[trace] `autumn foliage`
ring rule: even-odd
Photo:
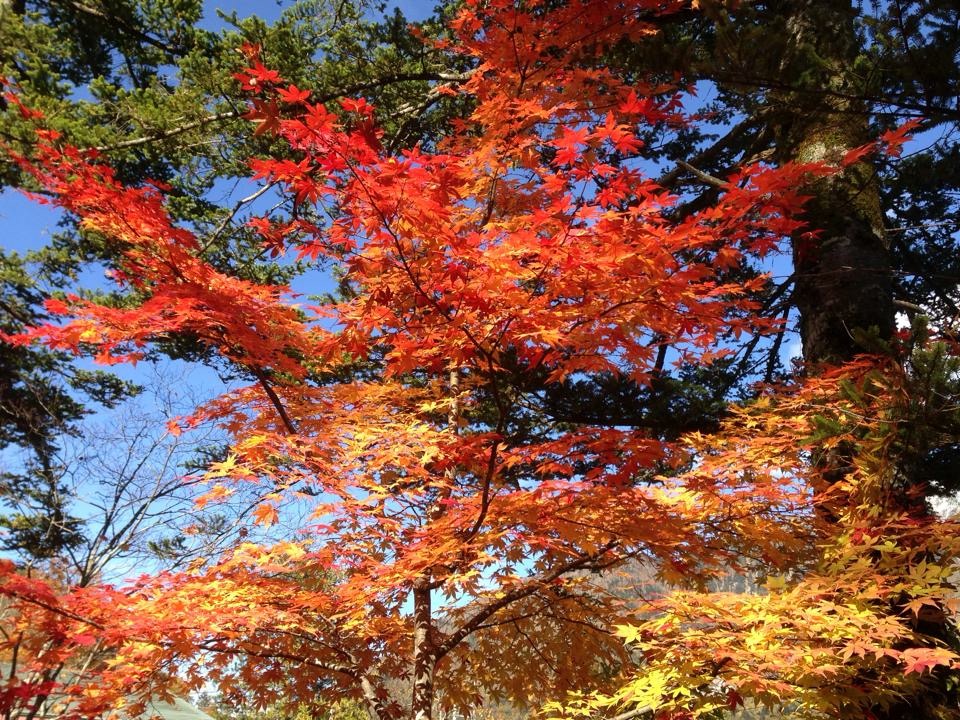
[[[666,441],[649,428],[603,427],[552,417],[543,404],[543,388],[571,378],[605,373],[647,387],[669,363],[714,363],[740,340],[778,327],[755,311],[767,279],[733,280],[730,271],[774,254],[799,224],[794,218],[810,175],[837,171],[825,166],[745,166],[732,173],[714,205],[690,213],[651,179],[640,129],[694,123],[679,101],[681,88],[620,77],[602,63],[603,53],[620,41],[656,32],[657,17],[688,7],[687,2],[470,2],[455,20],[448,50],[473,60],[468,81],[436,90],[471,97],[474,110],[442,144],[393,155],[383,151],[373,109],[361,97],[325,107],[269,69],[253,46],[238,81],[249,93],[252,131],[287,143],[299,160],[252,159],[254,179],[283,187],[295,212],[252,220],[270,254],[338,268],[345,293],[324,305],[220,273],[204,258],[204,240],[168,220],[160,187],[124,187],[107,166],[40,131],[33,155],[18,160],[59,204],[124,251],[113,279],[138,301],[111,307],[72,296],[46,305],[65,320],[7,340],[74,350],[95,346],[103,363],[135,361],[151,342],[186,333],[234,363],[250,381],[170,424],[172,433],[213,418],[231,435],[230,453],[208,469],[204,503],[251,502],[249,518],[279,539],[274,545],[241,542],[230,552],[179,572],[142,577],[129,586],[54,594],[5,565],[0,591],[7,599],[8,634],[33,636],[19,662],[40,670],[98,643],[97,682],[54,688],[76,717],[123,707],[131,698],[162,691],[174,676],[194,689],[210,681],[239,702],[357,696],[377,718],[428,717],[434,707],[467,711],[489,696],[533,705],[553,698],[573,714],[618,713],[640,704],[671,718],[703,715],[750,698],[828,712],[854,712],[859,703],[957,665],[954,653],[916,639],[917,621],[955,611],[946,580],[958,544],[956,528],[885,506],[884,483],[892,482],[906,378],[895,362],[869,359],[812,380],[770,389],[731,416],[720,433]],[[593,572],[639,559],[682,590],[643,604],[602,590]],[[708,583],[732,570],[769,577],[764,594],[709,594]],[[1,686],[4,709],[32,702],[52,689],[11,679]],[[812,458],[840,446],[857,461],[841,483],[822,481],[830,466]]]

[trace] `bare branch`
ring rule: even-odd
[[[678,160],[676,164],[689,172],[708,185],[723,190],[729,189],[731,187],[729,183],[697,168],[683,160]]]
[[[100,152],[108,152],[140,146],[154,142],[165,140],[190,131],[201,128],[209,124],[239,117],[240,113],[233,111],[227,111],[206,116],[194,121],[188,122],[165,130],[103,146],[96,146],[94,149]]]
[[[479,607],[473,615],[460,625],[459,629],[450,634],[438,645],[436,657],[438,661],[476,630],[489,618],[497,612],[520,599],[530,596],[547,584],[571,572],[591,568],[606,554],[617,546],[618,540],[612,540],[592,554],[576,558],[553,569],[532,577],[483,606]]]

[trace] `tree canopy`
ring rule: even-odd
[[[7,143],[11,177],[51,199],[77,221],[75,239],[93,238],[118,291],[29,300],[36,315],[3,330],[9,353],[90,353],[103,363],[136,362],[159,350],[224,364],[243,383],[167,425],[174,437],[213,421],[229,436],[229,451],[195,475],[209,485],[198,505],[242,505],[271,542],[245,541],[178,571],[148,574],[127,586],[66,588],[3,566],[7,644],[33,676],[10,675],[1,698],[10,711],[50,704],[78,718],[124,708],[130,696],[217,685],[224,697],[265,706],[359,698],[375,719],[420,718],[501,700],[566,716],[712,717],[751,702],[809,717],[954,717],[957,710],[957,599],[950,584],[960,541],[955,522],[934,515],[927,498],[954,486],[948,467],[958,442],[956,341],[949,311],[956,288],[922,267],[955,238],[938,225],[897,252],[883,226],[898,214],[953,213],[951,201],[929,199],[941,175],[912,169],[940,166],[953,150],[943,144],[898,165],[910,134],[950,125],[956,48],[950,8],[892,4],[868,17],[845,3],[490,2],[451,9],[449,25],[401,33],[399,21],[328,28],[322,59],[304,67],[275,52],[263,27],[216,69],[233,98],[218,120],[193,120],[91,150],[27,91],[5,95],[19,141]],[[235,224],[240,205],[219,216],[185,183],[202,154],[166,154],[153,182],[125,154],[229,120],[231,173],[247,162],[254,181],[279,197],[273,209]],[[331,58],[360,35],[366,56],[421,64],[419,70],[369,68],[370,79],[344,85]],[[132,74],[202,40],[158,26],[142,59],[105,35]],[[303,299],[282,283],[293,265],[335,269],[339,293]],[[653,597],[615,593],[600,579],[629,563],[641,563],[662,583]],[[944,76],[886,72],[901,51],[942,63]],[[805,363],[788,373],[779,356],[796,308]],[[86,659],[97,683],[65,685],[45,670]],[[717,592],[715,583],[734,571],[762,581],[760,593]],[[411,106],[387,90],[398,85],[419,96]],[[896,307],[911,311],[911,327],[896,330]],[[236,259],[268,257],[261,273]],[[895,10],[902,44],[887,42]],[[717,99],[693,100],[708,79]],[[932,117],[900,122],[923,107]]]

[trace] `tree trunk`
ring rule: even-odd
[[[414,617],[414,625],[413,648],[414,666],[412,700],[410,713],[412,720],[431,720],[434,690],[434,671],[436,660],[436,649],[433,638],[431,592],[429,584],[424,582],[415,587],[413,591]]]
[[[365,676],[360,679],[360,685],[366,705],[367,713],[371,720],[397,720],[397,714],[386,697],[374,683],[369,676]]]
[[[891,266],[884,232],[879,192],[870,161],[862,161],[834,176],[813,182],[806,190],[811,196],[804,216],[815,236],[804,234],[794,238],[795,301],[799,312],[804,361],[812,368],[822,363],[839,364],[868,349],[857,339],[874,334],[885,341],[891,337],[894,327]],[[778,153],[782,161],[837,163],[848,150],[870,142],[867,109],[848,80],[857,52],[854,24],[855,11],[846,0],[795,0],[788,5],[788,48],[781,68],[789,85],[803,87],[803,91],[785,95],[776,132]]]
[[[832,176],[812,181],[804,190],[809,197],[802,217],[808,225],[792,239],[794,274],[793,299],[799,313],[799,323],[806,373],[815,375],[824,365],[839,365],[870,349],[861,342],[871,337],[888,341],[894,329],[891,265],[882,222],[880,197],[871,162],[865,159]],[[795,0],[783,5],[787,33],[780,68],[782,84],[797,90],[772,96],[778,104],[773,129],[779,162],[838,164],[847,151],[870,142],[868,110],[848,78],[858,52],[854,27],[855,11],[847,0]],[[822,485],[814,488],[820,494],[845,477],[850,470],[852,459],[849,449],[839,446],[820,458]],[[829,522],[837,520],[835,510],[823,504],[817,508],[821,517]]]

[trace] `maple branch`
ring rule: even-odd
[[[414,288],[426,302],[438,312],[447,323],[452,323],[453,319],[448,309],[441,306],[431,293],[427,292],[406,257],[400,237],[382,209],[376,202],[373,194],[362,177],[351,167],[354,177],[363,189],[382,224],[392,239],[398,258],[405,273],[409,278]],[[475,347],[478,353],[490,362],[492,358],[491,353],[465,324],[461,324],[459,329]]]
[[[23,720],[33,720],[40,712],[49,697],[49,693],[38,693],[34,699],[32,708],[29,709]],[[39,675],[44,684],[55,681],[64,667],[64,663],[60,662],[54,667],[43,670]]]
[[[339,655],[349,661],[354,667],[360,664],[354,654],[345,648],[324,640],[316,634],[309,634],[296,632],[273,627],[268,631],[274,635],[279,635],[293,638],[315,644],[321,646],[334,653]],[[339,635],[339,629],[334,622],[324,615],[320,614],[313,617],[331,628],[336,636],[336,642],[344,642]]]
[[[387,703],[389,697],[381,685],[376,687],[369,673],[361,676],[358,681],[365,700],[366,700],[368,708],[368,713],[376,720],[390,720],[396,716],[396,713],[392,711],[393,702]]]
[[[288,433],[292,435],[297,434],[298,430],[283,405],[279,397],[272,387],[266,375],[262,369],[250,366],[251,370],[276,410],[280,418]]]
[[[565,624],[575,625],[583,627],[602,635],[612,636],[616,633],[612,630],[581,619],[570,617],[545,610],[550,607],[545,601],[544,605],[536,610],[519,614],[500,620],[482,623],[475,629],[479,630],[492,629],[508,625],[520,620],[530,620],[538,618],[551,618]]]
[[[499,180],[499,170],[492,178],[489,197],[483,218],[480,223],[481,228],[485,227],[489,222],[492,217],[495,207],[496,193]]]
[[[69,619],[88,625],[99,630],[104,630],[107,628],[100,623],[43,601],[17,592],[5,591],[3,594],[20,600],[44,609],[48,611]]]
[[[441,659],[471,634],[490,617],[500,610],[516,601],[534,594],[543,586],[570,572],[589,568],[603,556],[618,545],[619,540],[612,540],[594,553],[574,559],[538,576],[530,578],[523,584],[510,590],[486,605],[480,608],[454,632],[438,645],[435,657],[437,661]]]
[[[210,652],[229,655],[248,656],[269,660],[286,660],[294,662],[300,665],[305,665],[333,673],[344,675],[354,680],[359,680],[359,675],[355,669],[335,663],[326,663],[308,659],[298,655],[276,651],[271,651],[265,648],[259,651],[255,649],[245,648],[236,648],[220,645],[218,640],[216,645],[210,643],[215,641],[197,643],[199,648]]]
[[[491,497],[490,492],[496,469],[496,464],[499,446],[506,426],[507,418],[507,410],[497,380],[497,374],[492,359],[488,355],[487,364],[490,380],[489,384],[494,402],[498,412],[496,430],[497,438],[492,442],[482,484],[480,512],[472,528],[465,537],[465,542],[472,540],[479,532],[489,510]],[[492,209],[492,199],[490,205]]]
[[[481,528],[489,509],[490,501],[490,490],[492,485],[492,481],[496,468],[496,462],[500,440],[499,438],[492,443],[482,484],[481,503],[480,511],[473,526],[466,536],[464,541],[468,542],[476,536]]]
[[[529,635],[521,626],[517,618],[513,618],[511,623],[519,635],[526,641],[529,646],[545,665],[555,674],[559,674],[559,670],[543,652],[540,648],[532,639]]]

